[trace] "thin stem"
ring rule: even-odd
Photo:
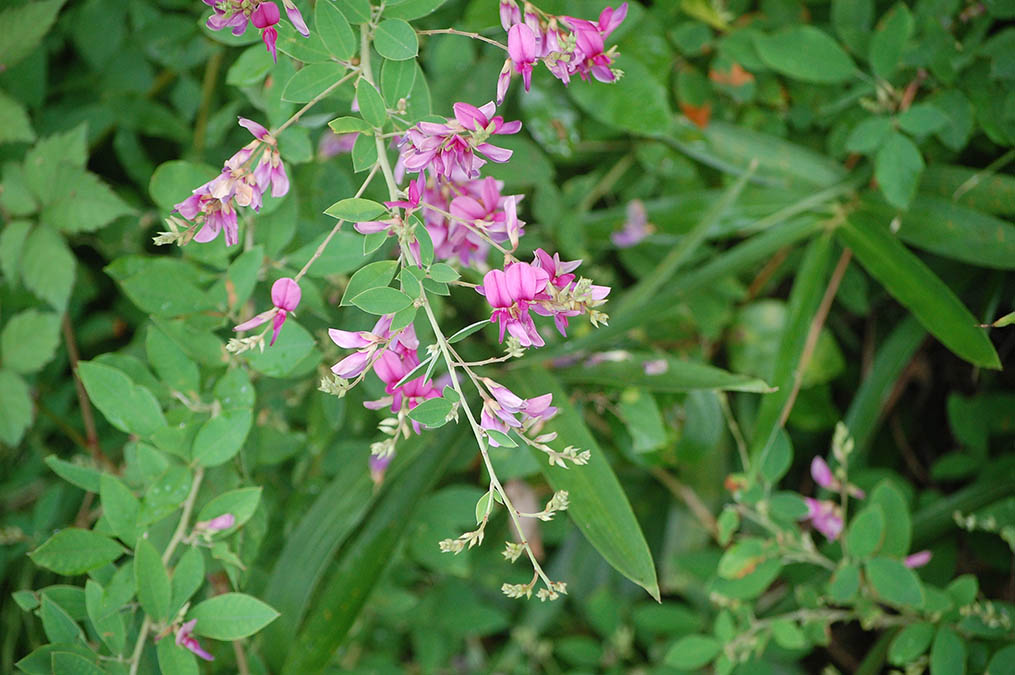
[[[718,397],[722,411],[727,423],[730,432],[734,439],[741,462],[743,471],[749,471],[750,466],[749,453],[747,447],[746,441],[731,409],[726,392],[719,392]]]
[[[952,195],[952,199],[956,201],[969,191],[973,189],[986,177],[995,173],[1015,158],[1015,150],[1014,148],[992,162],[986,167],[972,176],[961,184]]]
[[[674,476],[660,467],[653,467],[651,472],[674,496],[682,500],[697,518],[708,532],[714,537],[718,537],[718,526],[715,518],[693,489],[679,480]]]
[[[474,39],[479,40],[507,51],[507,46],[495,40],[488,38],[477,33],[462,31],[451,28],[445,29],[417,30],[417,34],[422,35],[446,34],[467,37]]]
[[[615,163],[606,174],[604,174],[601,178],[585,196],[577,207],[578,213],[583,213],[589,210],[604,196],[612,189],[614,185],[627,171],[633,164],[635,159],[633,153],[628,153]]]
[[[69,315],[65,313],[62,320],[62,331],[67,348],[70,365],[72,370],[75,387],[83,422],[86,432],[86,443],[93,459],[101,466],[108,469],[113,468],[113,464],[102,451],[98,439],[93,412],[90,401],[78,372],[78,365],[80,357]]]
[[[277,129],[270,134],[276,137],[286,129],[297,121],[310,109],[344,83],[354,76],[359,70],[354,69],[331,85],[319,94],[313,98]]]
[[[377,162],[380,166],[389,191],[389,199],[393,201],[397,200],[398,192],[397,184],[394,178],[383,139],[375,134],[374,138],[378,157]],[[361,28],[361,62],[360,69],[363,79],[376,88],[371,68],[370,43],[370,37],[368,25],[364,24]]]
[[[217,75],[224,57],[224,51],[221,47],[216,49],[207,63],[204,73],[200,105],[195,121],[195,129],[193,139],[193,147],[196,152],[201,152],[204,148],[207,123],[211,105],[211,101],[216,89]]]
[[[321,256],[333,237],[341,228],[345,221],[340,218],[336,224],[315,251],[311,257],[294,278],[297,283],[308,271],[314,262]],[[358,198],[363,194],[375,175],[378,169],[377,165],[375,164],[354,196]]]

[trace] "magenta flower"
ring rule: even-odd
[[[200,521],[194,524],[194,530],[210,533],[227,530],[235,525],[236,519],[232,513],[227,513],[216,517],[208,521]]]
[[[269,319],[273,319],[273,333],[269,346],[274,346],[282,326],[290,313],[294,312],[301,299],[301,290],[296,281],[291,278],[285,277],[279,279],[272,285],[271,294],[273,309],[261,313],[249,320],[234,327],[234,331],[245,331],[267,322]]]
[[[276,43],[278,34],[275,28],[281,17],[277,6],[274,2],[261,0],[202,0],[214,9],[214,13],[207,21],[208,28],[214,31],[231,28],[234,35],[238,36],[244,33],[249,22],[262,31],[262,39],[275,62],[277,62]],[[305,37],[309,37],[309,31],[299,10],[291,0],[282,0],[288,17],[295,28]]]
[[[341,134],[337,134],[333,132],[327,132],[321,136],[318,146],[318,154],[321,159],[328,159],[341,154],[347,154],[351,152],[360,133],[356,132]]]
[[[928,550],[924,550],[907,556],[904,560],[904,565],[911,569],[922,567],[929,563],[932,558],[932,553]]]
[[[499,4],[499,11],[501,23],[506,32],[515,24],[521,22],[521,13],[519,8],[514,0],[501,0]]]
[[[634,246],[641,242],[654,231],[654,227],[647,222],[647,215],[644,206],[640,200],[633,200],[627,204],[627,217],[620,231],[611,233],[611,239],[615,245],[621,248],[626,248]]]
[[[299,10],[291,0],[283,0],[283,4],[288,18],[298,32],[304,37],[309,37],[310,32]]]
[[[476,289],[486,297],[488,302],[494,309],[490,320],[499,324],[500,330],[499,339],[503,342],[505,330],[519,341],[525,347],[533,346],[542,347],[545,343],[535,327],[529,311],[537,295],[543,291],[550,279],[546,271],[524,262],[510,263],[504,270],[492,270],[483,277],[483,285]]]
[[[550,277],[550,283],[547,287],[547,293],[539,297],[540,302],[533,308],[535,312],[544,316],[553,316],[555,324],[561,335],[566,337],[569,317],[577,316],[604,303],[611,289],[605,286],[594,285],[586,279],[581,283],[575,281],[576,275],[572,273],[580,266],[581,261],[561,261],[559,254],[550,255],[542,249],[536,249],[535,254],[534,265],[546,271]]]
[[[424,375],[408,381],[400,386],[396,386],[408,373],[420,363],[415,351],[407,353],[399,353],[393,350],[387,350],[380,354],[373,364],[374,373],[385,383],[385,392],[389,395],[381,399],[365,402],[364,406],[370,409],[380,409],[389,405],[391,411],[396,413],[404,410],[411,410],[426,400],[439,397],[440,392],[431,381],[424,381]],[[415,433],[420,434],[423,427],[413,419],[412,426]]]
[[[198,619],[193,619],[179,626],[176,631],[175,643],[179,646],[184,648],[190,651],[202,659],[208,661],[214,660],[214,657],[203,649],[196,638],[192,634]]]
[[[551,405],[552,394],[546,394],[530,399],[522,399],[504,386],[488,378],[481,379],[493,398],[485,397],[481,414],[481,427],[488,430],[496,430],[507,434],[509,428],[526,428],[537,421],[550,419],[558,410]],[[499,447],[498,443],[491,437],[487,440],[492,447]]]
[[[390,453],[383,455],[376,455],[372,454],[369,458],[368,463],[371,478],[375,486],[379,486],[383,481],[387,469],[394,457],[394,453]]]
[[[505,64],[498,81],[497,100],[497,105],[502,104],[512,76],[512,71],[522,76],[525,92],[530,91],[532,70],[540,55],[537,36],[529,26],[523,23],[515,23],[508,32],[508,50],[509,58]]]
[[[491,135],[516,134],[521,128],[521,121],[506,123],[501,116],[494,116],[495,104],[490,102],[479,108],[466,103],[454,103],[455,118],[447,118],[445,123],[421,122],[407,131],[400,144],[400,160],[406,171],[416,173],[428,171],[436,178],[451,178],[457,169],[468,177],[475,177],[487,160],[502,164],[511,158],[512,151],[486,142]]]
[[[400,354],[414,354],[419,344],[412,324],[398,331],[393,332],[389,329],[394,315],[384,315],[376,323],[371,331],[359,331],[353,332],[336,329],[329,329],[329,336],[339,347],[358,350],[330,368],[338,376],[347,379],[356,377],[365,371],[384,350],[391,349]]]
[[[499,243],[508,240],[513,248],[517,246],[525,223],[517,218],[517,202],[522,196],[501,197],[500,192],[501,183],[488,177],[473,182],[469,187],[475,192],[455,197],[450,203],[449,210],[453,217],[469,224],[472,228],[486,234]]]
[[[262,30],[262,39],[268,51],[273,56],[273,61],[277,63],[276,40],[277,42],[277,31],[274,27],[280,19],[280,14],[276,4],[273,2],[263,2],[250,14],[250,19],[254,26]]]
[[[838,489],[839,483],[835,478],[830,468],[824,459],[820,455],[813,458],[810,468],[811,475],[815,482],[820,486],[829,489]]]
[[[804,498],[808,508],[808,514],[803,517],[802,521],[810,521],[813,527],[820,532],[830,541],[836,540],[841,533],[844,525],[838,506],[832,501],[821,501],[810,498]]]

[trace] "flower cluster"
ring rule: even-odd
[[[572,17],[547,15],[527,2],[522,12],[514,0],[500,0],[501,23],[508,36],[508,57],[497,80],[497,103],[502,103],[514,74],[521,75],[525,90],[530,91],[532,69],[541,61],[556,78],[567,85],[575,74],[586,82],[591,77],[606,83],[615,82],[622,73],[610,67],[617,55],[615,46],[605,50],[605,41],[626,17],[628,7],[626,1],[616,9],[606,7],[596,22]]]
[[[481,418],[481,427],[488,431],[492,430],[507,434],[509,428],[526,430],[535,425],[552,417],[558,410],[551,405],[552,394],[546,394],[529,399],[523,399],[504,386],[484,376],[481,380],[491,396],[484,396]],[[496,438],[490,437],[488,442],[496,448],[500,445]]]
[[[217,238],[220,231],[224,232],[226,244],[230,246],[238,243],[237,207],[249,206],[255,211],[260,211],[264,193],[270,185],[272,197],[281,197],[288,193],[289,181],[277,147],[277,141],[262,124],[240,117],[239,124],[251,132],[255,138],[226,161],[220,174],[210,181],[195,189],[190,197],[174,206],[174,211],[191,224],[182,244],[191,238],[199,242],[209,242]],[[167,241],[164,234],[155,240],[159,243]],[[170,226],[176,226],[175,222],[170,219]]]
[[[280,12],[275,2],[258,0],[202,0],[214,9],[214,13],[207,20],[207,27],[215,32],[230,27],[234,36],[243,35],[249,22],[262,31],[261,37],[274,61],[277,62],[276,42],[278,35],[274,27],[280,21]],[[305,37],[309,37],[310,33],[299,10],[291,0],[282,0],[288,18],[298,32]]]

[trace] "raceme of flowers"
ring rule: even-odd
[[[240,36],[245,32],[248,22],[253,23],[256,28],[261,30],[261,37],[268,51],[277,63],[276,43],[278,35],[274,26],[278,24],[280,17],[279,9],[275,2],[256,0],[203,0],[203,2],[213,8],[215,12],[207,19],[207,27],[215,32],[230,27],[233,35]],[[282,0],[288,18],[296,30],[305,37],[309,37],[310,32],[299,10],[291,0]]]

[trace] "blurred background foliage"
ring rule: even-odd
[[[222,345],[230,323],[262,304],[271,281],[302,266],[331,225],[322,210],[354,192],[357,152],[326,159],[318,149],[330,119],[349,113],[353,89],[341,87],[279,138],[294,188],[246,223],[250,239],[239,253],[218,242],[166,251],[150,244],[172,207],[247,140],[236,115],[277,126],[328,84],[331,64],[308,62],[300,42],[280,27],[280,61],[273,65],[253,30],[240,38],[208,32],[197,0],[8,1],[0,13],[0,216],[0,339],[1,671],[53,637],[45,623],[10,600],[13,592],[38,588],[76,622],[86,618],[79,592],[25,557],[57,528],[96,519],[96,470],[115,468],[156,509],[153,484],[172,507],[190,479],[168,470],[174,438],[150,445],[96,411],[94,436],[79,404],[70,362],[87,359],[123,374],[175,422],[195,413],[178,400],[238,395],[248,434],[237,457],[209,471],[205,483],[220,493],[243,483],[263,487],[262,499],[227,554],[206,560],[213,587],[240,587],[284,612],[249,649],[250,672],[278,672],[301,617],[325,597],[341,643],[328,672],[681,672],[669,649],[686,635],[722,632],[723,609],[751,599],[758,615],[798,602],[793,589],[822,587],[828,573],[793,564],[739,597],[724,600],[715,517],[731,499],[727,475],[742,470],[726,416],[737,418],[755,458],[785,423],[788,458],[770,482],[810,495],[810,458],[827,454],[836,421],[844,420],[855,442],[850,479],[869,492],[885,479],[903,499],[888,519],[911,519],[913,545],[934,551],[920,578],[941,588],[963,573],[979,579],[979,595],[1011,619],[1015,594],[1013,571],[1015,391],[1009,370],[1015,336],[1005,325],[1015,289],[1015,177],[1015,32],[1011,0],[886,2],[870,0],[691,0],[634,4],[616,36],[624,78],[614,86],[574,83],[566,90],[539,69],[530,94],[513,91],[502,114],[524,122],[512,163],[489,167],[511,192],[524,192],[529,249],[542,245],[586,262],[588,276],[613,287],[610,326],[527,355],[509,377],[555,386],[576,410],[565,422],[585,426],[621,481],[656,561],[661,604],[611,569],[566,517],[542,525],[538,538],[551,576],[568,581],[568,598],[549,604],[505,599],[499,585],[525,572],[507,567],[496,544],[448,557],[435,542],[469,527],[483,479],[472,442],[451,428],[412,441],[376,488],[366,466],[377,417],[359,404],[380,388],[337,399],[316,391],[317,371],[339,357],[324,329],[367,327],[364,316],[336,305],[350,273],[363,263],[358,234],[341,232],[305,282],[299,316],[276,348],[248,359],[249,383],[233,382]],[[418,113],[448,114],[455,100],[481,104],[492,97],[503,54],[457,35],[423,36],[411,100]],[[882,672],[895,630],[866,633],[856,622],[769,642],[737,673]],[[457,27],[503,40],[495,0],[395,0],[384,10],[421,28]],[[978,632],[955,616],[968,672],[1012,672],[1015,655],[994,656],[1013,629]],[[509,448],[495,451],[497,467],[521,497],[542,502],[550,493],[536,460]],[[641,244],[621,249],[612,242],[634,199],[642,202],[653,231]],[[682,381],[683,362],[709,363],[744,376],[723,391]],[[459,291],[441,309],[461,326],[482,317],[481,299]],[[599,0],[545,0],[543,10],[592,18],[602,9]],[[236,672],[234,651],[221,648],[210,672]],[[643,362],[668,359],[671,376],[647,377]],[[815,325],[819,302],[835,275],[834,301]],[[511,538],[503,515],[487,533],[492,543]],[[352,23],[364,2],[338,3]],[[619,352],[596,367],[583,362],[602,351]],[[462,355],[486,357],[492,343]]]

